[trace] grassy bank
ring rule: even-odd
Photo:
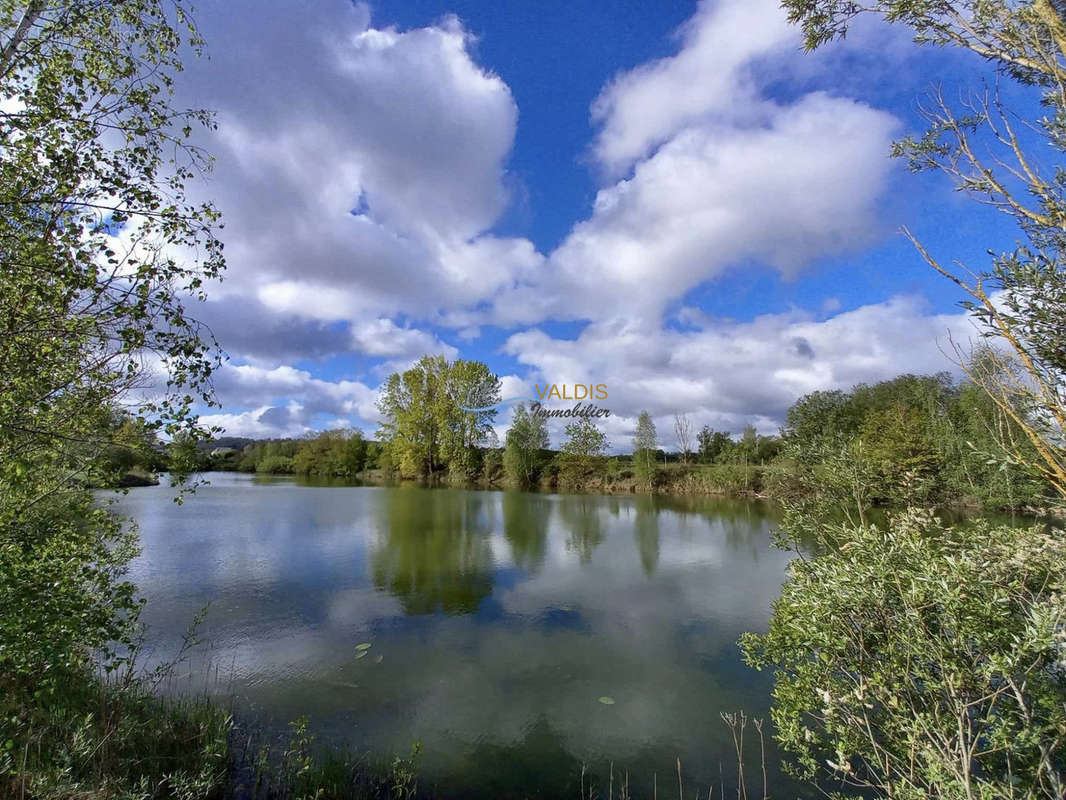
[[[416,800],[461,796],[464,790],[454,788],[444,796],[419,778],[417,743],[408,754],[378,760],[318,741],[306,717],[291,722],[286,733],[270,734],[234,715],[224,704],[206,697],[169,697],[154,695],[149,684],[104,682],[87,676],[65,691],[29,704],[14,703],[11,695],[4,697],[0,755],[0,798],[15,800]],[[691,787],[680,762],[659,776],[652,796],[630,788],[630,774],[611,761],[599,768],[576,764],[566,789],[544,795],[535,773],[521,796],[593,798],[678,797],[678,792],[743,791],[744,773],[766,790],[766,767],[761,722],[736,714],[720,715],[733,734],[742,766],[716,787]],[[753,722],[759,739],[748,744],[757,750],[743,753],[743,727]],[[655,786],[655,775],[638,782]],[[504,764],[485,768],[492,773]]]
[[[230,798],[249,800],[370,800],[418,797],[413,756],[376,764],[346,750],[318,745],[305,719],[293,722],[286,736],[269,737],[239,723],[224,705],[204,697],[161,697],[153,693],[151,684],[107,681],[86,676],[47,696],[4,694],[0,730],[0,797],[18,800],[206,800]]]
[[[0,796],[38,800],[126,798],[205,798],[218,796],[226,781],[232,720],[228,712],[201,699],[159,699],[146,686],[99,680],[88,674],[62,683],[58,689],[45,693],[8,687],[2,702],[0,775]]]
[[[730,464],[697,465],[669,464],[657,467],[649,480],[641,480],[632,469],[609,464],[601,474],[593,474],[575,482],[560,476],[555,477],[553,488],[572,489],[610,493],[654,493],[670,495],[720,495],[746,497],[765,496],[769,484],[768,475],[774,471],[774,467]]]
[[[768,465],[666,463],[658,466],[650,480],[642,480],[628,464],[607,459],[601,464],[578,475],[566,475],[558,470],[546,469],[534,489],[545,491],[602,494],[651,494],[680,497],[713,496],[791,501],[815,498],[818,494],[819,475],[825,468],[820,465],[808,466],[804,474],[796,464],[779,461]],[[1049,513],[1044,503],[1026,497],[1022,503],[1008,496],[972,496],[961,494],[945,494],[928,499],[933,506],[970,511],[1020,511],[1040,514]],[[430,481],[420,481],[420,485],[448,485],[459,488],[522,489],[502,475],[477,480],[453,479],[443,474]],[[392,473],[377,469],[360,473],[356,482],[383,486],[396,485],[399,479]],[[900,507],[900,503],[890,496],[880,496],[868,488],[863,497],[865,503],[889,508]],[[335,480],[332,485],[348,485],[345,481]]]

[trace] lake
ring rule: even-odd
[[[320,739],[354,746],[376,758],[408,753],[416,740],[423,747],[417,763],[423,784],[454,797],[578,796],[583,763],[586,787],[627,769],[633,793],[676,798],[678,758],[687,796],[737,784],[733,740],[719,713],[743,710],[750,716],[767,716],[771,680],[742,663],[736,641],[743,631],[765,631],[790,555],[771,546],[775,509],[755,501],[573,495],[403,487],[318,487],[240,474],[216,473],[179,507],[169,487],[136,488],[118,502],[118,509],[138,523],[144,549],[130,571],[146,600],[147,645],[155,658],[173,657],[193,616],[208,603],[201,650],[177,669],[170,691],[210,691],[234,697],[240,710],[270,728],[306,714]],[[762,792],[756,730],[747,726],[749,792]],[[780,775],[768,741],[771,794],[793,797],[798,789]]]

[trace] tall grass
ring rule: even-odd
[[[228,712],[202,698],[165,699],[154,696],[145,684],[104,680],[88,672],[61,684],[63,688],[43,696],[9,687],[0,701],[0,740],[0,796],[23,800],[170,798],[192,800],[216,796],[225,784],[232,719]]]
[[[409,754],[378,763],[353,752],[318,742],[305,717],[291,723],[286,735],[272,738],[236,723],[233,714],[204,695],[193,698],[157,697],[142,683],[113,683],[87,676],[85,683],[31,710],[13,708],[7,696],[3,704],[3,750],[0,759],[0,798],[7,800],[373,800],[417,800],[436,796],[420,783],[417,768],[418,745]],[[721,715],[734,737],[736,771],[724,770],[717,785],[696,786],[686,779],[681,761],[670,775],[642,776],[643,791],[633,790],[630,774],[611,763],[607,774],[595,779],[586,767],[581,768],[579,800],[660,800],[735,797],[739,800],[769,798],[762,724],[740,713]],[[753,737],[745,744],[745,732],[752,721],[758,736],[762,792],[749,791],[745,763]],[[540,796],[532,786],[529,796]]]

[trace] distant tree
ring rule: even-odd
[[[440,446],[441,431],[439,405],[450,400],[444,394],[443,373],[448,364],[442,356],[423,356],[415,366],[401,373],[393,373],[386,380],[377,406],[383,417],[379,437],[390,453],[390,461],[402,474],[412,477],[424,477],[432,474],[441,467]]]
[[[482,466],[481,447],[486,445],[497,446],[498,442],[492,427],[496,414],[495,408],[485,411],[461,411],[460,406],[467,408],[489,408],[500,401],[500,380],[482,361],[457,360],[446,365],[443,372],[444,384],[444,398],[451,402],[443,402],[436,407],[439,418],[440,442],[440,455],[451,476],[463,480],[470,480],[476,477]]]
[[[566,438],[560,455],[561,473],[564,480],[571,483],[578,483],[598,471],[609,444],[605,433],[599,429],[597,425],[587,418],[568,424],[565,429]],[[605,470],[607,464],[601,464]]]
[[[783,436],[792,451],[798,454],[821,447],[828,440],[850,441],[855,435],[862,420],[849,393],[835,390],[813,392],[798,399],[788,410]]]
[[[506,436],[503,465],[508,479],[516,485],[528,487],[536,482],[542,459],[542,452],[548,448],[549,442],[546,420],[542,417],[535,417],[527,412],[524,404],[519,404],[514,410],[512,425]]]
[[[165,468],[163,448],[153,428],[144,421],[124,412],[102,410],[101,415],[103,422],[98,438],[103,449],[99,449],[93,444],[86,443],[90,451],[100,453],[91,468],[90,483],[100,486],[119,486],[126,485],[130,476],[142,476],[150,479],[153,471]]]
[[[280,455],[273,455],[262,459],[256,466],[256,472],[263,474],[290,474],[294,472],[294,458]]]
[[[484,450],[482,454],[481,465],[481,480],[489,484],[496,484],[505,476],[504,465],[504,450],[497,447],[491,447]]]
[[[738,459],[745,465],[753,463],[757,461],[758,439],[757,429],[750,423],[745,426],[736,450]]]
[[[719,457],[732,443],[728,433],[721,431],[715,431],[705,424],[697,436],[698,455],[701,463],[714,463]]]
[[[691,424],[687,416],[683,414],[675,414],[674,421],[674,431],[678,444],[682,462],[687,464],[688,458],[691,451]]]
[[[365,468],[367,447],[361,431],[355,430],[335,429],[307,437],[296,444],[294,453],[291,458],[295,473],[332,477],[354,478]],[[276,450],[287,449],[285,441],[274,444]]]
[[[590,420],[584,418],[579,421],[568,424],[564,430],[567,438],[563,445],[562,450],[565,454],[581,458],[593,458],[602,457],[605,453],[609,443],[605,433],[599,429],[597,425]]]
[[[381,444],[376,441],[364,439],[365,445],[365,453],[364,470],[380,469]]]
[[[643,481],[650,481],[654,475],[655,467],[655,453],[657,446],[657,437],[654,423],[648,411],[642,410],[639,415],[636,430],[633,441],[634,452],[633,457],[634,468],[637,476]]]

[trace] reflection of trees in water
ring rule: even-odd
[[[655,571],[659,563],[660,547],[659,516],[660,512],[656,498],[652,497],[637,498],[635,505],[635,513],[634,534],[642,566],[646,575],[650,577]]]
[[[374,585],[391,593],[401,601],[407,614],[423,614],[441,611],[452,614],[473,613],[493,587],[489,515],[483,494],[442,490],[396,489],[389,491],[385,504],[384,536],[370,558]]]
[[[780,519],[780,510],[774,505],[755,500],[718,497],[683,497],[653,496],[657,513],[669,511],[675,516],[681,537],[691,536],[692,532],[686,523],[695,517],[703,518],[712,529],[716,527],[720,529],[729,548],[736,552],[745,552],[757,559],[769,544],[771,531]]]
[[[605,538],[605,533],[599,513],[600,504],[597,498],[584,496],[561,497],[559,505],[561,519],[568,531],[567,548],[577,553],[582,564],[591,563],[592,553]]]
[[[548,524],[551,510],[551,501],[547,497],[523,492],[509,491],[503,494],[502,499],[504,534],[510,545],[514,565],[535,573],[543,562],[546,554]]]
[[[445,790],[445,796],[501,798],[552,797],[578,797],[581,793],[582,762],[567,749],[562,736],[553,729],[542,714],[537,720],[526,729],[522,739],[511,743],[501,744],[481,740],[462,763],[457,783],[464,787],[460,795],[451,795]],[[591,776],[586,775],[585,782],[592,785]],[[470,793],[470,787],[477,787],[476,792]]]

